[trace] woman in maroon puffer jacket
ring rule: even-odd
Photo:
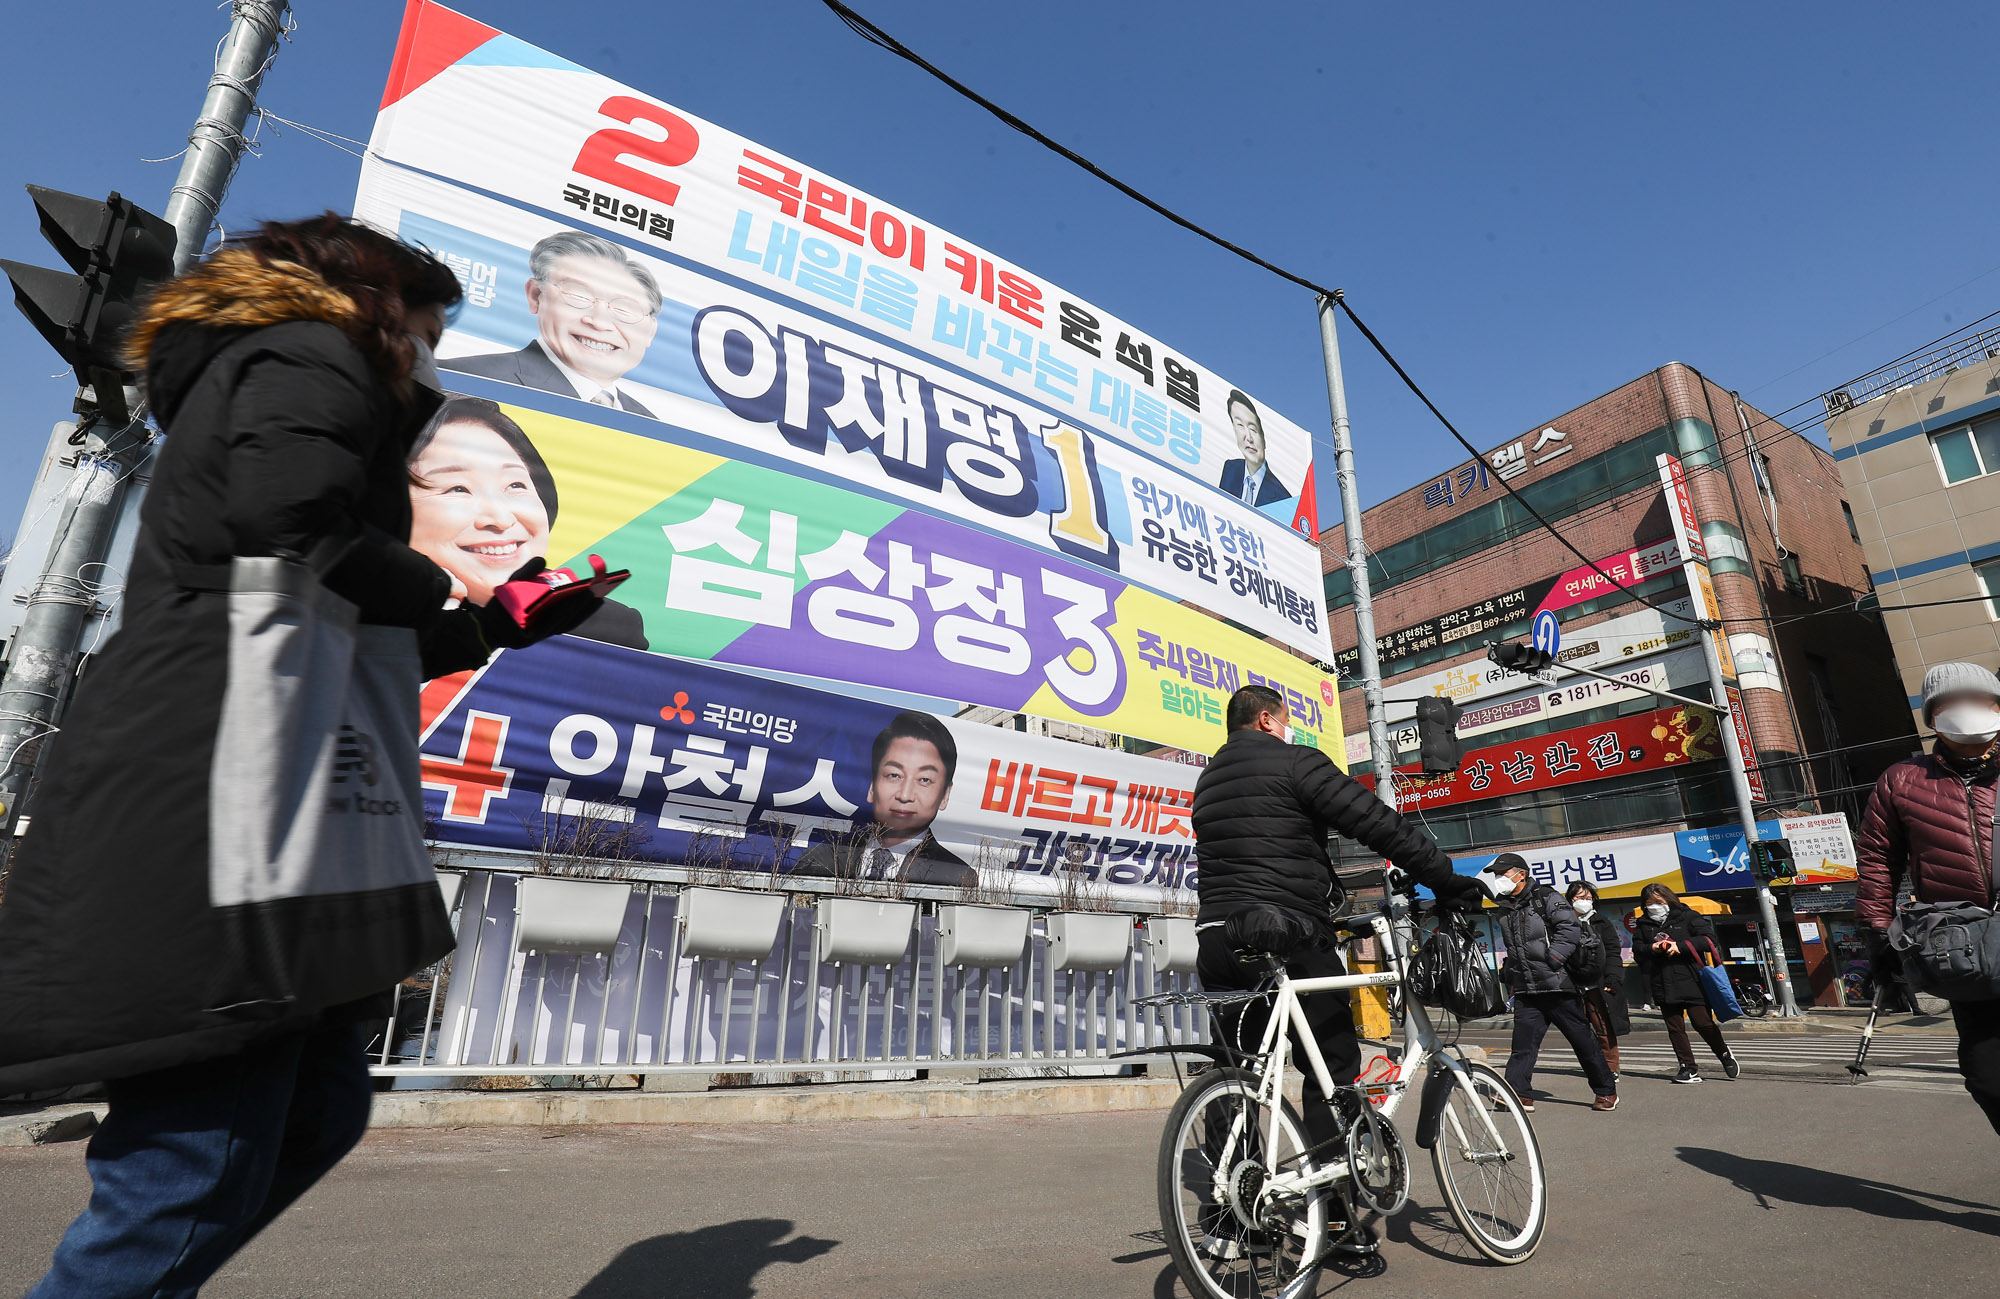
[[[1989,908],[1994,903],[1994,814],[2000,766],[2000,679],[1986,669],[1970,663],[1946,663],[1929,668],[1924,681],[1923,721],[1939,735],[1931,753],[1906,759],[1883,772],[1873,792],[1858,838],[1858,914],[1874,935],[1873,950],[1882,953],[1900,885],[1908,877],[1917,901],[1970,901]],[[2000,1133],[2000,1001],[1951,1003],[1960,1038],[1959,1061],[1966,1087]]]

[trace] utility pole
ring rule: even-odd
[[[1714,639],[1723,633],[1722,625],[1704,620],[1701,640],[1721,745],[1730,777],[1744,839],[1746,857],[1754,853],[1758,838],[1753,798],[1738,738],[1738,734],[1747,735],[1747,720],[1735,717],[1730,708],[1723,674]],[[1776,990],[1781,1018],[1799,1017],[1800,1013],[1791,982],[1779,928],[1775,898],[1766,880],[1756,880],[1760,927],[1759,939]]]
[[[1377,796],[1393,810],[1398,805],[1394,786],[1395,754],[1389,743],[1363,528],[1336,327],[1337,295],[1320,295],[1317,305],[1332,420],[1335,465],[1347,547],[1347,561],[1353,591],[1361,684],[1363,692]]]
[[[104,371],[94,371],[77,393],[75,408],[81,418],[66,440],[77,449],[72,476],[64,492],[53,537],[9,651],[5,678],[0,680],[0,845],[14,836],[46,736],[52,735],[73,676],[82,633],[96,614],[105,561],[123,512],[130,482],[149,454],[152,439],[142,420],[140,393],[129,386],[113,393]],[[214,71],[165,213],[175,234],[172,270],[183,271],[198,259],[246,142],[244,133],[262,76],[274,55],[289,7],[285,0],[234,0],[230,29],[218,50]]]

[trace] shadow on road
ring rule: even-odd
[[[691,1231],[658,1235],[629,1246],[575,1294],[574,1299],[755,1299],[755,1278],[771,1263],[804,1263],[834,1249],[839,1241],[803,1236],[785,1240],[795,1229],[792,1221],[770,1218],[740,1220]]]
[[[1761,1206],[1768,1209],[1773,1198],[1806,1207],[1850,1209],[1877,1217],[1916,1222],[1936,1222],[2000,1237],[2000,1208],[1869,1179],[1774,1161],[1753,1159],[1713,1149],[1680,1147],[1678,1157],[1694,1168],[1731,1181],[1736,1187],[1755,1196]],[[1932,1201],[1967,1211],[1958,1213],[1923,1201]]]

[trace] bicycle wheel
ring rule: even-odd
[[[1433,1169],[1452,1215],[1476,1249],[1494,1261],[1511,1265],[1525,1261],[1537,1249],[1546,1225],[1547,1193],[1544,1165],[1533,1129],[1512,1089],[1499,1074],[1485,1064],[1464,1063],[1468,1077],[1453,1080],[1432,1150]]]
[[[1191,1293],[1211,1299],[1243,1299],[1275,1295],[1289,1287],[1297,1294],[1311,1293],[1326,1240],[1328,1195],[1322,1190],[1296,1200],[1266,1194],[1264,1135],[1268,1110],[1256,1101],[1257,1078],[1244,1069],[1216,1067],[1203,1072],[1182,1094],[1168,1116],[1158,1159],[1158,1198],[1162,1225],[1175,1266]],[[1290,1104],[1285,1102],[1278,1112],[1277,1162],[1310,1170],[1313,1164],[1296,1159],[1307,1147],[1302,1123]]]

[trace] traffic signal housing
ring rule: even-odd
[[[38,212],[41,232],[71,270],[67,272],[9,260],[0,260],[14,291],[16,305],[57,352],[98,395],[101,406],[112,412],[121,402],[120,388],[126,371],[121,354],[125,334],[148,290],[173,276],[176,230],[163,219],[112,192],[104,201],[29,184],[27,188]]]
[[[1462,706],[1454,699],[1433,696],[1417,700],[1415,707],[1421,769],[1425,775],[1438,775],[1458,772],[1462,763],[1463,747],[1455,729],[1462,712]]]
[[[1759,882],[1785,884],[1793,882],[1797,874],[1795,861],[1788,839],[1778,839],[1754,841],[1750,846],[1752,873]]]
[[[1536,673],[1547,669],[1553,665],[1554,657],[1550,652],[1537,648],[1531,644],[1501,642],[1488,646],[1488,657],[1497,664],[1512,671],[1527,673]]]

